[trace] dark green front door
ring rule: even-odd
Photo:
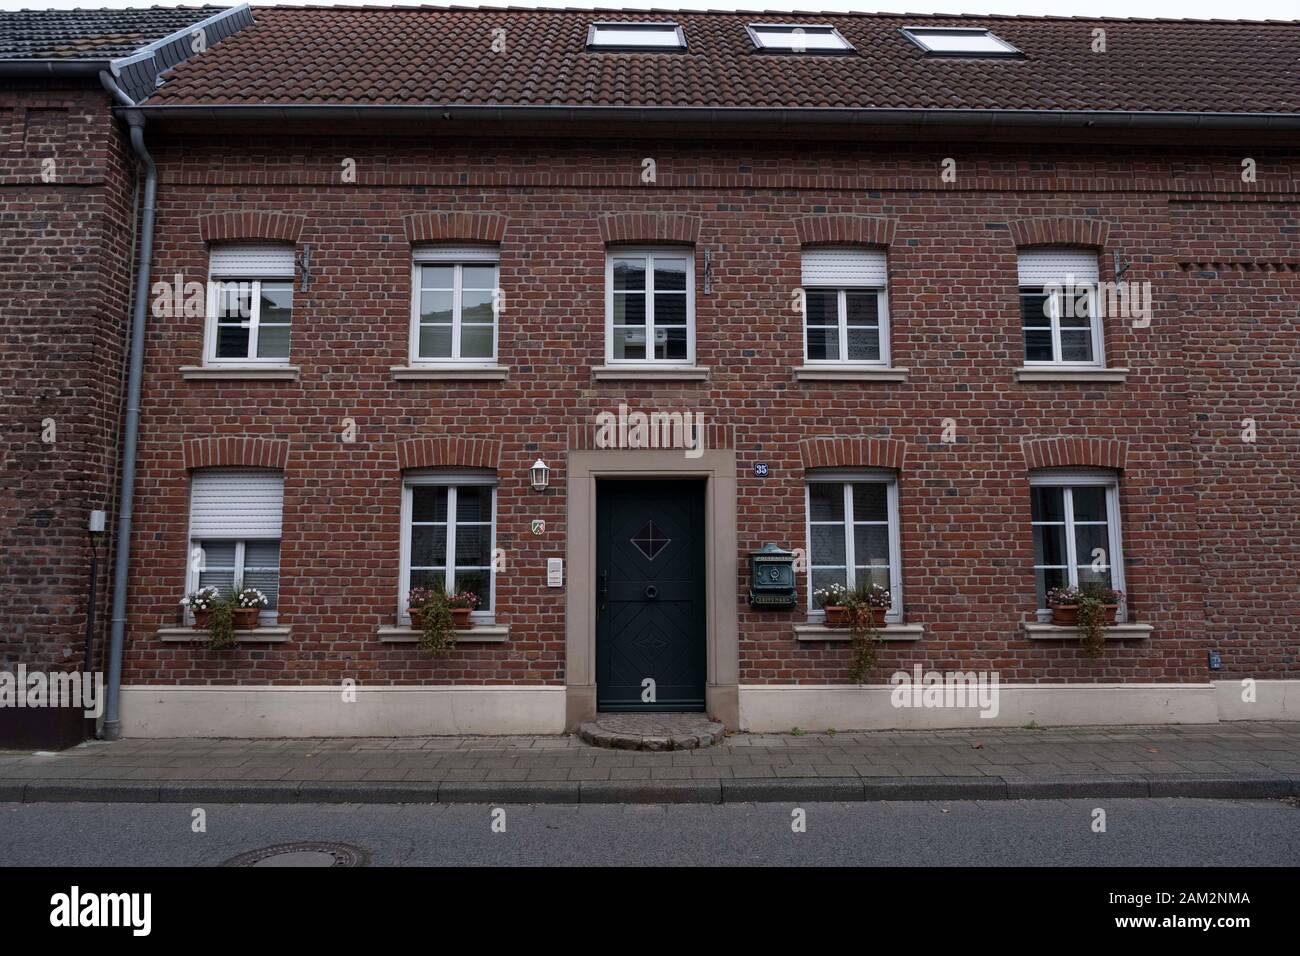
[[[598,483],[597,522],[597,706],[600,711],[703,711],[705,704],[706,658],[704,481],[607,481]]]

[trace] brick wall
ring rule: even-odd
[[[162,176],[155,276],[206,278],[205,217],[271,213],[302,223],[298,243],[311,244],[312,288],[296,294],[291,360],[302,368],[297,382],[184,381],[178,368],[201,363],[201,318],[152,319],[146,367],[127,682],[314,684],[347,676],[378,683],[563,683],[563,592],[545,588],[545,557],[564,554],[564,463],[569,427],[619,406],[700,410],[734,437],[739,463],[741,557],[767,541],[803,546],[803,441],[817,436],[884,437],[906,449],[899,487],[906,620],[926,625],[924,642],[883,652],[881,671],[901,665],[998,669],[1007,681],[1182,681],[1206,679],[1205,649],[1221,643],[1229,666],[1262,675],[1294,674],[1296,597],[1287,591],[1295,524],[1295,314],[1296,271],[1219,270],[1212,281],[1181,265],[1222,241],[1241,261],[1277,260],[1294,247],[1296,157],[1258,149],[1259,183],[1241,184],[1237,153],[1212,149],[910,146],[800,147],[740,143],[591,146],[491,141],[449,144],[401,138],[268,140],[228,137],[158,145]],[[498,618],[512,628],[505,646],[463,646],[436,663],[414,647],[379,644],[376,628],[393,622],[398,600],[401,447],[420,437],[487,439],[499,448],[498,542],[510,564],[497,583]],[[217,652],[160,642],[155,629],[176,623],[185,577],[188,494],[185,443],[214,436],[264,437],[287,443],[280,619],[294,627],[290,643]],[[1025,441],[1065,436],[1123,442],[1121,502],[1131,612],[1156,628],[1152,640],[1115,642],[1094,662],[1067,643],[1029,642],[1019,627],[1035,608]],[[1105,328],[1108,364],[1131,369],[1124,384],[1021,384],[1015,238],[1034,234],[1038,219],[1073,223],[1083,237],[1103,233],[1102,278],[1116,249],[1133,265],[1125,279],[1153,282],[1155,319],[1145,330],[1115,319]],[[706,383],[593,382],[591,367],[603,364],[605,216],[650,214],[696,235],[697,363],[712,370]],[[502,220],[500,362],[511,367],[506,383],[395,381],[388,369],[408,362],[410,216],[426,231],[443,216]],[[817,237],[821,216],[875,216],[866,232],[889,245],[893,364],[911,370],[905,383],[799,383],[802,331],[790,297],[800,280],[800,236]],[[752,613],[740,605],[742,683],[846,681],[847,648],[794,642],[791,614]],[[1260,441],[1247,450],[1233,439],[1248,403],[1261,421]],[[527,488],[527,466],[540,455],[554,468],[547,495]],[[714,292],[703,294],[702,250],[712,249]],[[940,159],[958,159],[957,183],[939,182]],[[643,157],[657,159],[657,183],[640,184]],[[957,443],[940,442],[943,418],[957,420]],[[355,444],[338,441],[345,417],[359,425]],[[339,182],[343,159],[357,161],[357,183]],[[547,520],[544,537],[528,532],[532,518]],[[770,478],[752,477],[756,461],[769,464]]]
[[[86,527],[89,510],[113,507],[121,409],[123,348],[128,299],[133,185],[124,140],[109,114],[106,96],[96,87],[11,81],[0,94],[0,127],[5,131],[0,149],[0,667],[22,661],[33,667],[81,658],[90,571]],[[110,531],[101,546],[99,645],[107,629],[107,567],[113,539]]]

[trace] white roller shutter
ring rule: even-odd
[[[1096,283],[1099,278],[1097,253],[1091,250],[1072,248],[1025,249],[1019,253],[1018,269],[1020,286],[1040,286],[1053,283],[1062,284],[1071,279],[1076,283]]]
[[[294,278],[294,247],[286,245],[266,245],[262,246],[224,246],[212,248],[210,255],[210,276],[215,277],[228,277],[254,279],[259,278]]]
[[[499,251],[496,246],[425,246],[417,247],[412,254],[417,261],[471,261],[496,262],[499,258]]]
[[[283,503],[283,476],[275,471],[244,469],[210,469],[195,473],[192,487],[191,538],[196,540],[211,539],[279,539],[281,535]]]
[[[802,258],[802,283],[806,286],[869,287],[884,287],[887,283],[887,266],[886,253],[882,250],[847,248],[805,249]]]

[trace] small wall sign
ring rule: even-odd
[[[531,523],[531,530],[533,535],[541,535],[545,533],[546,527],[545,521],[541,519],[534,519]]]
[[[767,463],[755,463],[753,469],[755,477],[762,478],[768,477],[769,473],[769,467]]]
[[[559,558],[547,558],[547,587],[558,588],[563,586],[563,559]]]
[[[1219,651],[1215,650],[1208,651],[1208,667],[1212,670],[1220,670],[1222,667],[1221,655]]]

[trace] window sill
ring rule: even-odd
[[[1028,638],[1035,640],[1077,640],[1081,637],[1079,627],[1066,627],[1034,622],[1022,622],[1022,626]],[[1105,626],[1105,640],[1148,640],[1153,630],[1153,625],[1137,623],[1126,623]]]
[[[291,632],[291,625],[264,625],[252,630],[234,630],[236,643],[277,643],[289,641]],[[157,630],[156,634],[161,641],[172,643],[192,643],[205,642],[210,639],[208,631],[189,627],[164,627]]]
[[[830,628],[821,623],[794,624],[795,637],[799,641],[850,641],[853,637],[847,627]],[[879,630],[884,641],[902,641],[913,642],[923,639],[924,626],[920,624],[909,624],[889,623]]]
[[[805,365],[796,368],[794,372],[796,379],[803,381],[856,381],[879,382],[903,382],[908,378],[909,369],[878,366],[845,364],[836,366],[828,365]]]
[[[690,366],[666,366],[660,367],[640,365],[606,365],[592,368],[593,378],[597,381],[635,380],[648,381],[708,381],[710,371],[708,367]]]
[[[509,366],[493,365],[489,366],[475,365],[462,365],[451,363],[392,367],[390,371],[395,380],[403,381],[424,380],[457,381],[469,380],[502,381],[508,377]]]
[[[1120,383],[1125,382],[1129,371],[1127,368],[1090,368],[1080,369],[1037,367],[1023,367],[1015,370],[1013,374],[1018,382],[1027,383]]]
[[[455,634],[456,643],[502,643],[507,641],[509,636],[509,626],[502,624],[479,624],[466,629],[456,629]],[[407,625],[385,626],[378,628],[378,639],[384,643],[418,643],[421,632]]]
[[[181,366],[180,372],[183,379],[190,380],[298,380],[300,373],[299,365],[229,365],[227,366]]]

